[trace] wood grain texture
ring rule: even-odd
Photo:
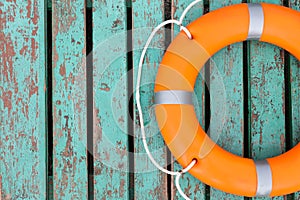
[[[163,52],[165,48],[165,32],[162,28],[155,37],[151,44],[153,48],[149,48],[145,60],[142,78],[141,96],[141,100],[146,128],[147,140],[150,150],[159,164],[166,167],[167,159],[167,153],[165,145],[156,123],[154,115],[153,98],[154,83],[158,66],[162,58]],[[135,199],[168,199],[167,190],[167,175],[155,168],[145,153],[142,140],[136,106],[135,104],[134,124],[134,131],[135,175]],[[134,86],[135,86],[138,64],[141,52],[152,30],[164,20],[164,0],[139,1],[132,1],[133,35],[133,55],[134,77]]]
[[[192,199],[205,199],[205,184],[202,183],[197,179],[188,173],[183,175],[181,179],[180,184],[184,192]],[[205,92],[204,71],[204,67],[197,80],[195,87],[195,93],[194,98],[196,113],[200,123],[204,128],[205,122],[205,115],[204,100]],[[187,25],[198,18],[203,14],[204,9],[203,2],[196,5],[190,10],[182,24]],[[172,18],[179,20],[183,11],[193,0],[183,1],[177,0],[172,2]],[[180,195],[175,186],[175,176],[172,183],[172,199],[183,199]],[[173,167],[174,170],[181,170],[182,166],[174,160]],[[175,37],[179,31],[179,26],[173,26],[174,32]]]
[[[300,63],[295,57],[291,56],[290,57],[290,71],[291,77],[290,82],[291,80],[291,102],[292,110],[291,114],[292,126],[292,135],[291,137],[292,141],[292,145],[295,146],[300,142],[300,110],[299,106],[300,98],[300,75],[299,77],[300,71]],[[293,9],[300,11],[300,1],[296,0],[291,0],[290,3],[290,7]],[[298,193],[295,193],[294,198],[296,200],[300,200],[300,192],[296,192]]]
[[[94,100],[94,180],[94,199],[128,199],[128,177],[128,137],[127,133],[128,129],[128,120],[127,115],[129,111],[128,109],[127,94],[128,89],[127,84],[127,70],[126,45],[127,41],[126,22],[126,5],[124,0],[119,0],[115,1],[93,1],[93,44]]]
[[[281,49],[272,45],[256,41],[250,41],[249,56],[250,66],[249,71],[250,89],[249,93],[250,97],[249,102],[249,116],[251,123],[249,127],[251,135],[251,139],[250,150],[252,158],[258,160],[276,156],[281,154],[286,151],[285,130],[285,96],[284,73],[284,50]],[[263,2],[283,5],[281,0],[269,0]],[[258,0],[254,0],[250,3],[258,3],[263,1]],[[254,198],[257,199],[270,199],[268,198]],[[278,197],[275,199],[283,199],[283,197]]]
[[[86,121],[86,65],[85,56],[86,52],[85,37],[85,7],[84,0],[78,0],[74,1],[66,0],[52,0],[52,32],[53,44],[52,48],[53,74],[53,177],[53,181],[54,199],[87,199],[87,166]]]
[[[0,2],[0,109],[0,184],[1,192],[0,199],[46,199],[46,137],[46,107],[45,102],[46,84],[45,78],[46,72],[45,57],[45,37],[44,12],[45,8],[44,1],[40,0],[16,1],[5,0]]]
[[[243,157],[244,149],[244,112],[243,105],[244,107],[243,74],[243,43],[237,43],[226,47],[217,53],[212,58],[213,64],[211,67],[210,95],[211,103],[211,111],[212,115],[210,124],[211,128],[211,138],[221,147],[230,152]],[[211,187],[210,195],[210,199],[243,199],[245,198],[221,192]],[[214,0],[210,0],[210,11],[212,11],[225,6],[241,3],[241,0],[226,1]],[[217,111],[225,109],[224,124],[222,130],[218,130],[215,124],[216,120],[220,120],[220,112]],[[226,98],[224,98],[225,102],[218,101],[223,94],[219,86],[223,80],[225,90]],[[214,74],[220,73],[219,78],[214,75]]]

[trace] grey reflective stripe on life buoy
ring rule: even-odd
[[[260,39],[263,32],[264,24],[264,13],[261,4],[259,4],[249,3],[248,6],[250,19],[248,35],[247,39],[250,40],[258,40]]]
[[[193,93],[192,92],[177,90],[165,90],[167,91],[162,91],[155,93],[155,104],[186,104],[193,105],[193,103],[192,99]]]
[[[256,196],[259,197],[263,197],[270,196],[270,195],[272,191],[272,172],[269,164],[267,160],[262,160],[260,161],[255,161],[257,177],[257,187]]]

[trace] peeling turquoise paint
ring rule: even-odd
[[[86,67],[85,54],[86,50],[85,37],[85,13],[84,0],[77,0],[72,2],[62,0],[52,1],[52,49],[53,95],[52,103],[53,107],[53,191],[54,199],[86,199],[88,194],[87,161],[87,143],[86,139],[87,135],[86,108]]]
[[[108,199],[129,199],[129,171],[128,134],[133,134],[128,132],[128,117],[129,111],[127,101],[128,97],[127,93],[128,89],[127,82],[127,37],[126,6],[125,1],[121,0],[115,1],[94,1],[93,6],[93,51],[94,93],[94,175],[94,199],[103,199],[104,197]]]
[[[45,15],[44,10],[45,8],[44,1],[37,0],[17,2],[11,1],[1,2],[0,5],[0,187],[2,190],[0,193],[0,199],[33,199],[44,199],[46,196],[46,134],[46,113],[45,98],[46,94],[45,45],[45,30],[44,19]]]

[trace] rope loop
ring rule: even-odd
[[[155,159],[153,157],[149,149],[146,139],[144,121],[141,104],[140,99],[140,88],[142,72],[143,65],[146,53],[153,38],[158,31],[163,27],[169,24],[176,24],[180,26],[180,30],[184,31],[188,38],[191,40],[193,39],[191,32],[184,26],[183,27],[182,23],[186,15],[190,9],[198,3],[202,1],[203,0],[196,0],[190,4],[184,11],[179,21],[177,20],[168,20],[163,22],[156,27],[155,27],[153,31],[149,37],[142,51],[139,63],[136,87],[136,102],[138,111],[140,118],[140,122],[142,138],[144,148],[149,158],[156,168],[167,174],[174,176],[176,176],[175,183],[176,181],[176,187],[182,197],[186,200],[190,200],[190,198],[185,195],[180,186],[179,181],[179,180],[182,175],[182,174],[186,173],[194,167],[198,160],[194,159],[193,159],[189,165],[185,168],[179,171],[171,171],[166,169],[157,163]]]
[[[191,163],[187,166],[189,167],[187,167],[182,170],[181,169],[177,175],[176,174],[175,183],[176,187],[180,195],[186,200],[190,200],[190,198],[186,196],[186,195],[182,190],[180,186],[180,185],[179,181],[182,175],[186,173],[190,170],[196,165],[197,161],[196,159],[193,159]]]

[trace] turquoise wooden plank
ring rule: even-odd
[[[128,89],[127,82],[127,62],[126,53],[127,35],[126,28],[127,24],[126,19],[126,2],[122,0],[115,1],[93,1],[93,58],[94,62],[93,66],[94,76],[94,199],[128,199],[129,178],[128,173],[128,137],[127,133],[128,129],[128,97],[127,93]]]
[[[86,67],[85,54],[86,50],[85,39],[85,0],[70,1],[58,0],[52,0],[52,34],[53,44],[52,48],[53,80],[53,170],[53,181],[54,199],[86,199],[88,194],[87,189],[88,185],[87,172],[87,162],[86,139],[87,135],[86,116]]]
[[[47,161],[46,156],[46,110],[45,100],[46,87],[45,82],[46,68],[45,59],[46,55],[45,46],[45,5],[43,0],[17,1],[8,1],[0,1],[0,91],[0,189],[0,199],[46,199],[46,165]]]
[[[205,199],[205,184],[201,183],[198,179],[189,174],[184,174],[181,179],[180,184],[182,188],[191,199]],[[195,87],[195,94],[194,99],[197,117],[201,125],[204,127],[205,123],[205,113],[204,102],[205,90],[204,73],[204,69],[203,69],[197,80]],[[184,25],[188,25],[190,23],[195,20],[203,14],[203,2],[196,5],[190,10],[185,19],[183,23]],[[193,0],[189,0],[187,1],[173,1],[172,10],[172,18],[179,20],[181,15],[184,10]],[[172,183],[172,199],[183,199],[180,195],[175,186],[175,176]],[[173,166],[173,170],[181,170],[182,168],[178,162],[174,161]],[[174,34],[173,38],[179,31],[179,26],[174,26]]]
[[[292,114],[291,118],[292,122],[292,145],[295,146],[300,142],[300,118],[299,113],[300,113],[299,109],[300,89],[300,75],[299,77],[300,71],[300,64],[298,60],[295,57],[291,56],[290,61],[291,82],[291,96],[292,110]],[[295,193],[295,200],[299,200],[300,198],[300,192],[296,192],[298,193]],[[291,8],[296,9],[295,6]],[[297,7],[298,10],[300,8],[298,7]]]
[[[251,126],[249,126],[251,137],[251,143],[250,147],[251,157],[255,159],[263,159],[279,155],[285,152],[285,115],[284,111],[285,107],[284,96],[285,91],[284,78],[284,51],[281,49],[272,45],[255,41],[250,41],[249,54],[250,65],[249,71],[250,89],[249,93],[250,97],[249,104],[249,119],[251,116]],[[282,4],[282,0],[267,0],[266,3]],[[261,2],[260,0],[254,0],[250,3],[256,3]],[[257,199],[270,199],[268,198],[254,198]],[[283,199],[283,197],[278,197],[275,199]]]
[[[254,41],[250,41],[250,70],[251,92],[250,90],[251,98],[250,104],[251,116],[251,135],[252,133],[251,143],[252,157],[256,159],[262,159],[274,156],[279,155],[285,151],[285,141],[284,128],[285,124],[284,115],[284,82],[284,63],[283,50],[275,46],[260,42]],[[274,3],[281,4],[281,1],[277,0],[269,0],[268,3]],[[258,1],[250,1],[253,2],[260,2]]]
[[[300,119],[299,112],[300,114],[299,105],[300,93],[299,89],[300,85],[300,75],[299,77],[300,71],[300,64],[298,60],[295,57],[291,56],[290,67],[291,65],[291,91],[292,111],[292,136],[293,144],[294,146],[298,144],[300,141]]]
[[[243,105],[244,107],[243,74],[243,43],[235,43],[237,44],[230,45],[221,50],[212,57],[213,64],[211,68],[210,94],[211,104],[211,134],[211,138],[220,146],[226,150],[237,155],[242,156],[244,155],[244,112]],[[244,197],[237,196],[219,191],[211,187],[210,195],[210,199],[244,199]],[[214,0],[210,0],[210,11],[229,5],[241,3],[241,0],[226,1]],[[225,112],[223,129],[221,131],[216,127],[215,122],[220,119],[218,110],[224,109],[225,104]],[[216,101],[222,96],[219,86],[223,80],[225,90],[226,98],[224,98],[225,102],[220,102]],[[218,69],[220,78],[213,77]]]
[[[300,118],[299,114],[300,112],[299,108],[300,90],[299,91],[300,85],[300,75],[299,77],[300,71],[300,64],[298,60],[293,56],[290,57],[291,78],[291,91],[292,111],[292,129],[293,127],[292,133],[293,145],[297,145],[300,141]],[[300,11],[300,2],[295,0],[291,0],[290,5],[292,9]]]
[[[291,56],[290,59],[291,87],[291,101],[292,111],[291,115],[292,125],[292,145],[295,146],[300,142],[300,110],[299,106],[300,94],[300,75],[299,77],[300,71],[300,64],[298,60],[295,57]],[[295,0],[291,0],[290,3],[290,7],[293,9],[300,11],[300,2]],[[300,192],[296,192],[294,196],[296,196],[294,198],[295,200],[299,200],[300,198]]]
[[[154,81],[155,79],[158,66],[164,52],[165,46],[165,31],[162,29],[155,37],[151,44],[152,48],[149,49],[146,55],[141,86],[141,100],[146,126],[147,141],[151,152],[153,152],[155,158],[161,165],[166,166],[167,160],[167,152],[163,140],[156,123],[154,115],[153,98]],[[167,190],[167,175],[157,170],[147,157],[144,150],[137,113],[136,105],[135,107],[134,118],[134,132],[135,174],[135,179],[134,183],[135,189],[135,199],[168,199]],[[147,39],[154,27],[164,21],[164,0],[155,0],[151,1],[132,1],[133,37],[133,55],[134,77],[134,84],[137,73],[138,64],[141,51],[146,42]]]

